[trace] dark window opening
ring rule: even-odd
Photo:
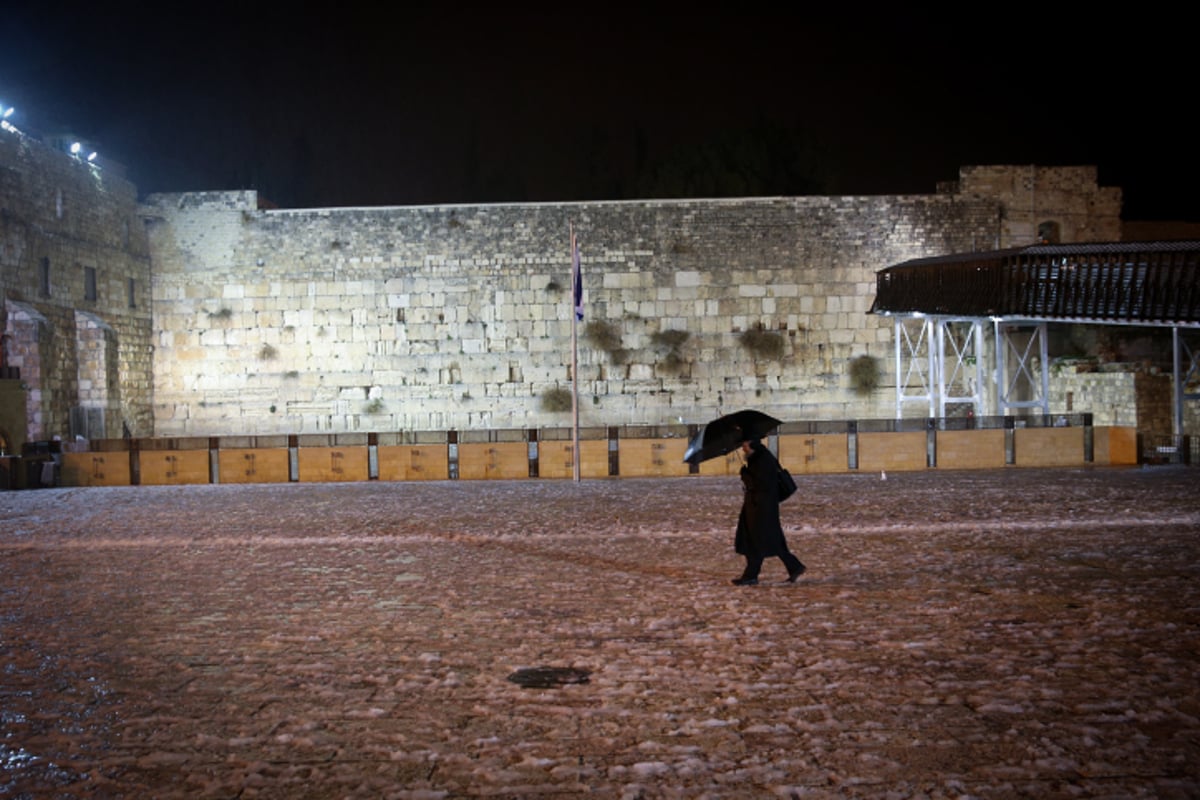
[[[1042,244],[1055,244],[1060,243],[1060,227],[1058,222],[1054,221],[1044,221],[1038,225],[1038,241]]]
[[[136,302],[136,283],[134,278],[128,278],[128,307],[132,309],[137,307]]]
[[[39,294],[43,297],[48,297],[51,295],[50,274],[50,262],[49,258],[44,257],[39,260]]]
[[[84,267],[85,289],[85,300],[94,302],[97,298],[97,290],[96,267]]]

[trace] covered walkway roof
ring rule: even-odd
[[[869,313],[887,315],[931,315],[1001,319],[1181,327],[1200,327],[1200,240],[1088,244],[1037,245],[1020,248],[918,259],[894,265],[877,272],[876,296]]]

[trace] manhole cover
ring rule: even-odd
[[[589,682],[590,671],[573,668],[543,667],[532,667],[519,669],[508,676],[508,680],[526,688],[556,688],[569,684],[580,684]]]

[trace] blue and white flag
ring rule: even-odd
[[[572,265],[572,284],[574,309],[577,320],[582,320],[584,316],[582,296],[582,286],[581,263],[580,253],[578,242],[574,240],[573,244]]]

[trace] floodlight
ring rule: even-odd
[[[73,154],[78,155],[82,148],[82,145],[78,142],[73,142],[70,147],[70,152]]]
[[[97,157],[97,152],[93,151],[87,157],[87,161],[89,162],[93,162]]]

